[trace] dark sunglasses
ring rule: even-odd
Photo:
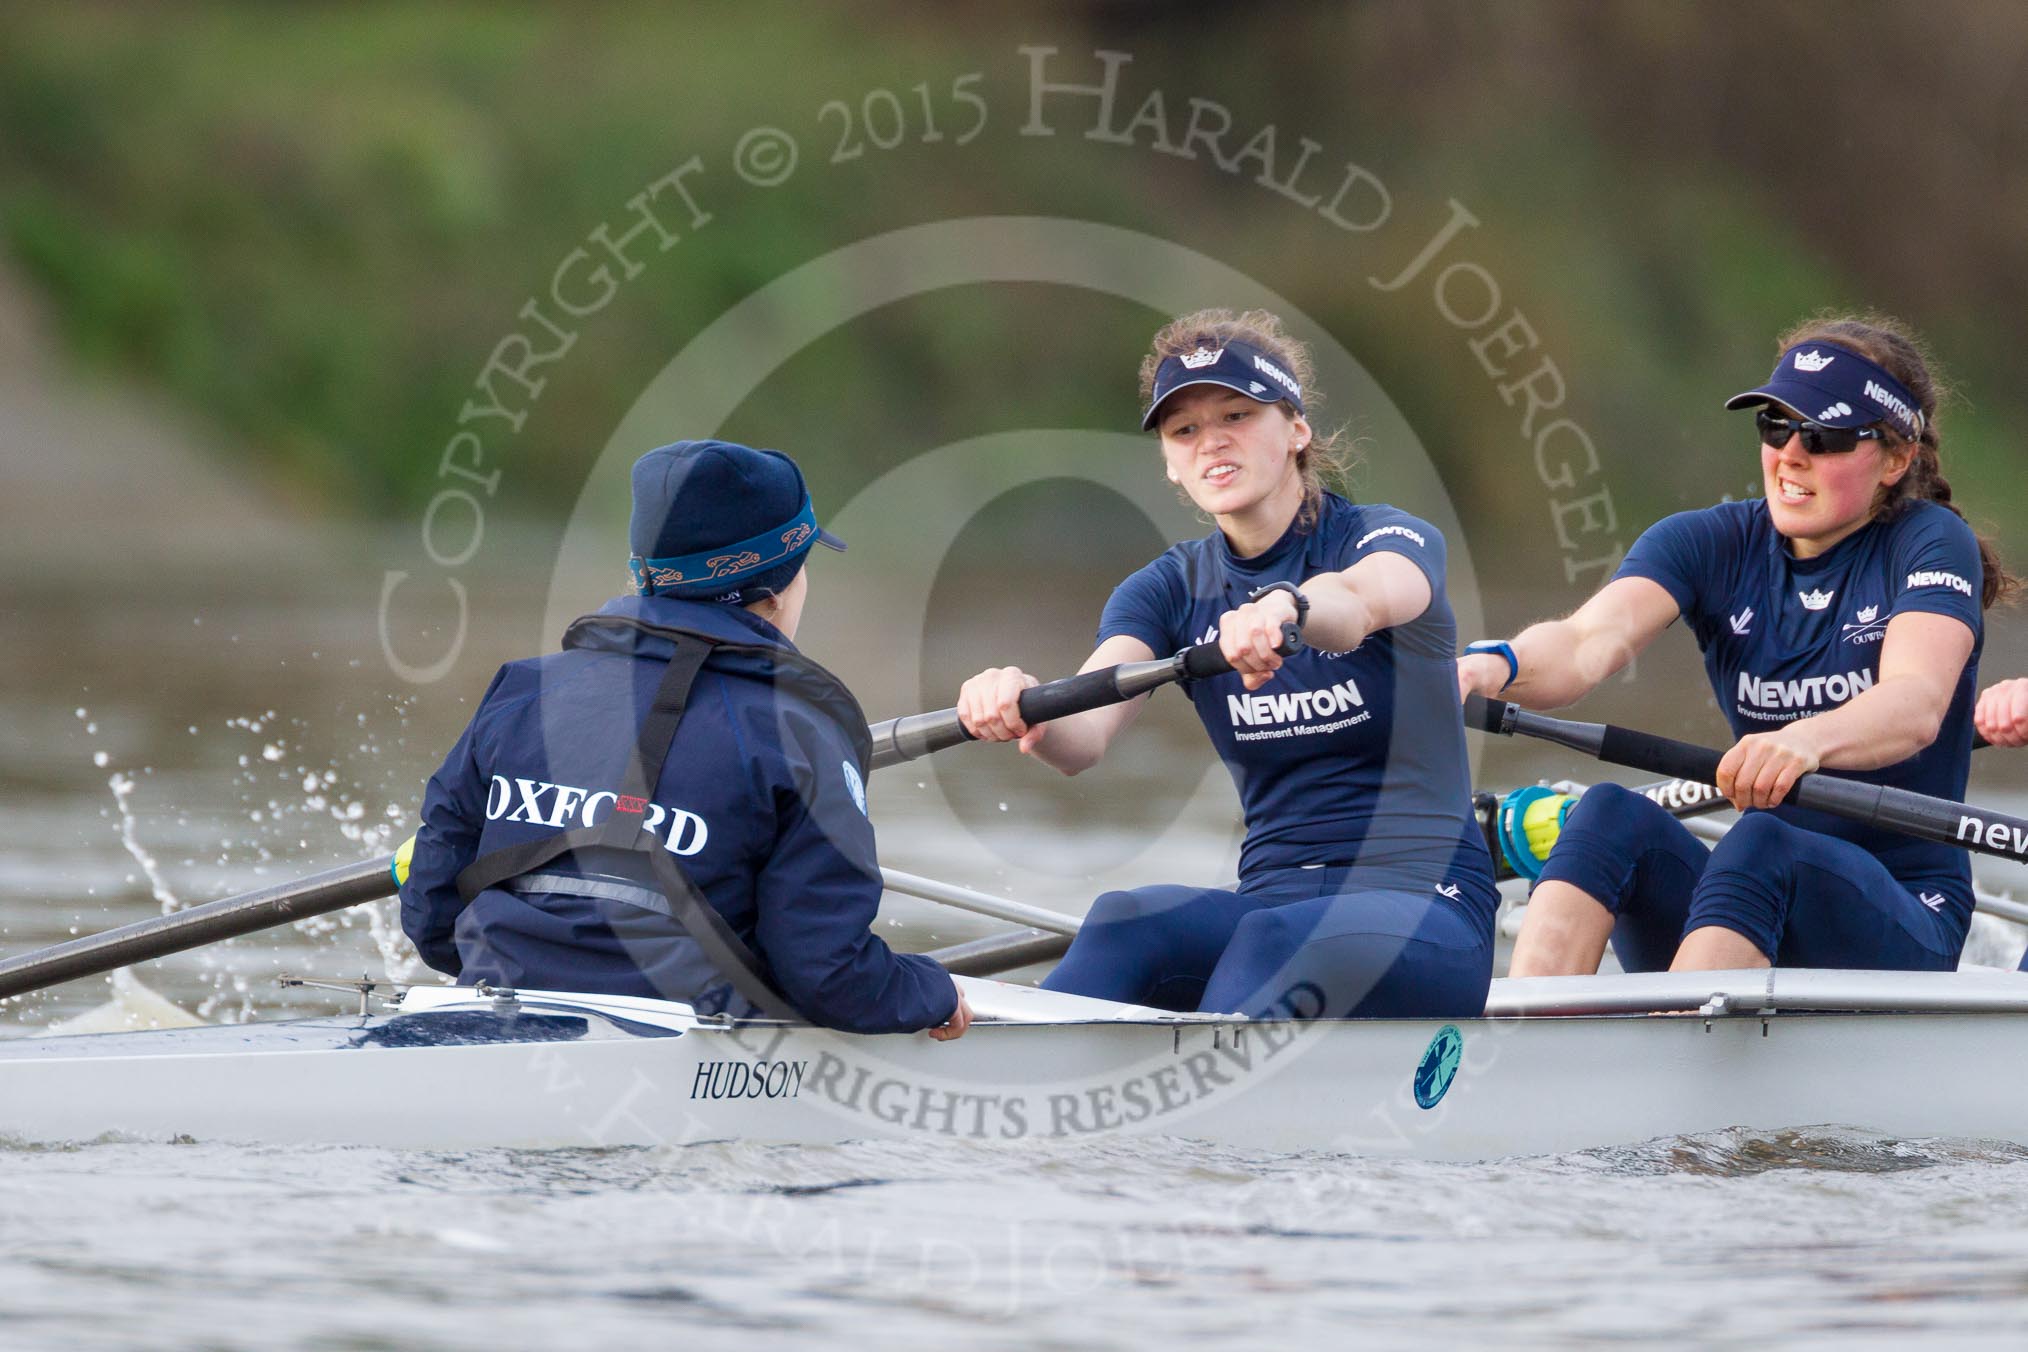
[[[1764,408],[1757,412],[1756,421],[1761,441],[1770,448],[1779,450],[1787,445],[1791,437],[1800,435],[1804,449],[1812,455],[1848,453],[1854,451],[1861,440],[1886,441],[1886,433],[1878,426],[1844,429],[1827,427],[1815,422],[1774,415]]]

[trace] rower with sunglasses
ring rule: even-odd
[[[1690,623],[1717,698],[1738,740],[1721,761],[1716,787],[1748,814],[1710,850],[1656,804],[1616,786],[1594,787],[1575,802],[1540,870],[1510,969],[1517,976],[1596,972],[1609,937],[1625,970],[1733,969],[1765,965],[1948,971],[1956,966],[1973,905],[1966,853],[1782,804],[1799,775],[1816,770],[1958,800],[1968,775],[1982,611],[2015,582],[1955,508],[1938,462],[1937,385],[1914,338],[1884,319],[1811,321],[1784,338],[1774,375],[1725,406],[1757,409],[1765,497],[1671,515],[1642,534],[1611,581],[1568,618],[1532,626],[1508,644],[1473,644],[1460,664],[1460,689],[1547,709],[1572,703],[1622,667],[1680,616]]]

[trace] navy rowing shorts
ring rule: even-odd
[[[1158,885],[1104,894],[1095,902],[1078,936],[1043,988],[1161,1008],[1239,1013],[1258,1018],[1475,1017],[1482,1013],[1491,977],[1493,946],[1489,920],[1497,897],[1453,898],[1418,880],[1388,876],[1393,871],[1327,867],[1272,870],[1254,874],[1232,889]],[[1451,886],[1491,891],[1491,882],[1464,876]]]
[[[1603,905],[1616,919],[1612,943],[1623,968],[1631,972],[1666,969],[1683,934],[1712,924],[1741,934],[1778,966],[1889,970],[1955,970],[1972,906],[1963,880],[1955,877],[1897,879],[1871,852],[1851,842],[1794,826],[1767,812],[1748,813],[1710,850],[1661,807],[1617,785],[1589,789],[1574,806],[1539,880],[1568,882]]]

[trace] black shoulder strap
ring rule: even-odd
[[[651,798],[658,783],[695,679],[710,654],[712,644],[696,641],[677,644],[638,734],[636,749],[623,782],[622,792],[632,797]]]
[[[596,826],[569,829],[497,849],[476,858],[456,878],[457,891],[467,904],[487,889],[541,867],[567,853],[596,846],[642,853],[670,903],[672,917],[741,996],[769,1017],[800,1022],[802,1017],[766,983],[759,961],[655,836],[644,830],[645,813],[659,781],[693,685],[714,644],[694,636],[676,644],[642,726],[612,813]]]

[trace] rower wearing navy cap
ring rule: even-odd
[[[1589,789],[1571,809],[1537,880],[1510,970],[1518,976],[1595,972],[1609,936],[1625,969],[1732,969],[1767,965],[1951,971],[1964,942],[1974,901],[1966,852],[1783,804],[1799,775],[1815,771],[1961,800],[1968,775],[1983,610],[2015,583],[1957,510],[1939,464],[1938,385],[1915,339],[1891,321],[1870,317],[1811,320],[1783,338],[1774,375],[1725,406],[1756,409],[1765,497],[1671,515],[1642,534],[1611,581],[1568,618],[1531,627],[1508,644],[1479,644],[1460,664],[1461,689],[1545,709],[1572,703],[1620,668],[1680,616],[1690,623],[1718,701],[1738,739],[1718,766],[1717,788],[1748,814],[1709,850],[1656,804],[1612,785]]]
[[[786,455],[715,441],[686,441],[648,452],[632,467],[631,570],[635,590],[569,625],[559,653],[503,666],[449,757],[429,783],[402,893],[402,924],[427,963],[465,983],[684,1000],[704,1011],[794,1018],[864,1034],[930,1029],[940,1039],[961,1035],[970,1015],[950,975],[928,957],[897,955],[869,931],[882,891],[864,791],[869,747],[865,719],[849,690],[792,644],[808,591],[806,556],[816,543],[845,547],[818,527],[800,469]]]
[[[1390,506],[1352,503],[1323,489],[1323,473],[1337,470],[1337,438],[1314,431],[1309,355],[1271,313],[1212,310],[1182,317],[1161,329],[1142,365],[1143,429],[1157,431],[1167,477],[1218,526],[1207,537],[1177,545],[1121,583],[1104,609],[1088,669],[1153,658],[1215,636],[1234,672],[1187,687],[1199,717],[1238,788],[1247,826],[1237,883],[1225,886],[1157,885],[1101,895],[1046,988],[1156,1006],[1272,1016],[1476,1017],[1489,989],[1497,892],[1484,840],[1471,816],[1466,744],[1455,698],[1455,623],[1445,593],[1444,540],[1432,525]],[[1028,728],[1017,699],[1035,679],[1011,667],[984,671],[964,684],[956,707],[978,738],[1011,741],[1068,775],[1097,763],[1146,698]],[[1285,626],[1304,621],[1302,649],[1285,658],[1276,651]]]

